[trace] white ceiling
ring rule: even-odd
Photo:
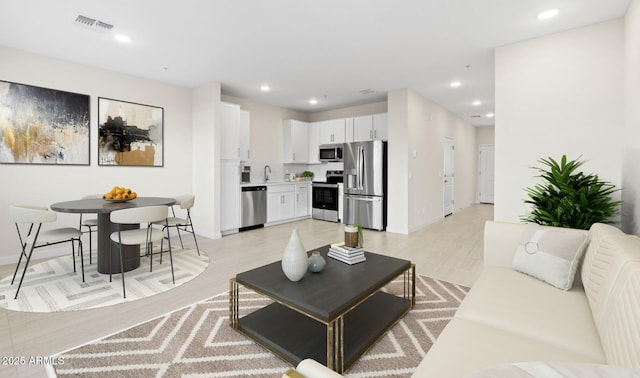
[[[494,76],[493,51],[495,47],[624,16],[631,0],[261,0],[114,0],[106,1],[74,0],[3,0],[0,15],[0,45],[187,87],[196,87],[211,81],[221,82],[222,93],[308,113],[385,100],[387,91],[410,88],[477,126],[492,125],[495,121],[484,114],[494,111]],[[75,20],[79,14],[114,25],[110,33],[79,27]],[[545,21],[537,21],[537,13],[550,8],[559,9],[559,16]],[[128,34],[133,41],[127,45],[116,42],[112,36],[118,33]],[[463,86],[455,89],[448,87],[451,80],[460,80]],[[263,94],[258,86],[268,83],[273,90]],[[309,105],[308,99],[316,97],[319,104]],[[483,102],[479,107],[471,104],[476,99]],[[374,90],[369,94],[361,94],[362,90]]]

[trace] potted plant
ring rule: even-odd
[[[314,173],[310,171],[304,171],[302,175],[305,180],[307,181],[311,181],[313,179],[314,175]]]
[[[619,207],[623,201],[614,201],[610,196],[619,190],[613,184],[600,180],[596,174],[585,174],[576,170],[585,162],[577,160],[568,161],[566,155],[563,155],[559,163],[551,158],[538,160],[546,167],[532,167],[540,173],[537,177],[541,178],[544,182],[531,188],[525,188],[529,198],[523,201],[532,206],[531,213],[520,218],[526,222],[532,222],[542,225],[582,229],[589,229],[593,223],[614,223],[611,218],[619,214]]]

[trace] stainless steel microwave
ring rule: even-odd
[[[319,160],[322,162],[339,162],[343,161],[343,150],[344,144],[340,143],[341,144],[327,144],[319,146]]]

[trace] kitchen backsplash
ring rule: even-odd
[[[289,172],[292,176],[295,174],[300,175],[307,170],[314,173],[313,181],[325,181],[327,170],[343,170],[343,163],[339,162],[334,162],[310,165],[304,164],[285,164],[273,161],[252,160],[243,164],[251,167],[251,183],[260,183],[264,182],[264,178],[265,166],[267,165],[271,168],[271,173],[268,173],[269,181],[276,182],[285,181],[285,175]]]

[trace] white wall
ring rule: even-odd
[[[476,141],[477,145],[486,144],[495,144],[495,126],[485,126],[483,127],[476,127]]]
[[[640,48],[640,2],[633,0],[625,16],[625,36],[624,41],[625,63],[625,86],[624,90],[625,100],[624,123],[625,127],[624,140],[624,158],[622,176],[622,197],[623,203],[622,212],[623,230],[629,233],[640,234],[640,175],[637,170],[640,164]]]
[[[477,184],[476,171],[477,160],[476,131],[475,127],[410,89],[389,92],[389,176],[388,231],[400,233],[410,233],[438,220],[443,217],[443,198],[444,140],[446,136],[453,139],[455,147],[455,158],[454,211],[468,206],[474,203]]]
[[[215,143],[220,139],[220,110],[221,84],[213,82],[196,88],[192,92],[192,122],[191,153],[193,157],[193,193],[196,198],[192,219],[196,233],[211,238],[220,238],[220,212],[216,209],[221,209],[220,202],[220,182],[219,178],[221,173],[219,143]]]
[[[389,141],[388,146],[388,189],[387,206],[388,210],[387,225],[387,231],[404,234],[409,234],[409,177],[408,131],[409,115],[409,90],[404,89],[388,92],[388,137]]]
[[[314,122],[330,120],[344,118],[355,117],[373,114],[386,113],[387,111],[387,101],[381,102],[348,107],[326,111],[311,113],[308,120],[310,122]]]
[[[495,220],[517,221],[530,210],[523,202],[526,195],[524,188],[537,184],[536,172],[529,167],[538,166],[537,160],[548,157],[559,158],[565,153],[569,158],[581,158],[586,161],[583,167],[585,172],[596,173],[603,179],[619,186],[621,182],[621,170],[623,82],[623,24],[620,19],[497,48],[495,53],[496,103],[495,143],[496,147]]]
[[[106,192],[115,185],[126,186],[134,189],[142,196],[167,196],[192,192],[191,117],[191,97],[190,90],[183,88],[31,54],[11,49],[0,47],[0,64],[1,80],[9,81],[90,95],[91,112],[90,127],[90,166],[68,166],[0,164],[0,241],[0,264],[16,261],[19,254],[19,245],[14,224],[9,220],[8,207],[12,204],[27,204],[47,206],[56,202],[78,199],[87,194]],[[97,97],[103,97],[164,107],[164,168],[97,166]],[[78,216],[71,214],[58,214],[58,225],[77,226]]]

